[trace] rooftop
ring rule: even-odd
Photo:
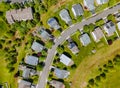
[[[120,29],[120,22],[118,22],[117,24],[119,31]]]
[[[31,47],[33,50],[37,52],[41,52],[43,50],[44,46],[39,43],[35,41],[34,41]]]
[[[76,54],[80,51],[79,50],[76,44],[71,40],[69,41],[68,39],[69,45],[68,43],[68,48],[73,52],[71,53]]]
[[[63,79],[63,78],[67,78],[70,73],[71,72],[69,72],[65,70],[61,70],[57,68],[55,68],[54,72],[57,77]]]
[[[55,18],[51,18],[47,20],[49,21],[47,22],[50,27],[54,29],[60,29],[60,25],[58,23]]]
[[[99,27],[97,28],[91,33],[94,39],[94,41],[98,42],[104,35],[101,29]]]
[[[65,85],[61,82],[55,80],[51,80],[53,81],[50,81],[50,85],[51,85],[56,88],[65,88]]]
[[[31,88],[31,83],[27,81],[23,80],[20,80],[19,85],[19,87],[17,88]]]
[[[91,11],[95,10],[94,1],[95,0],[83,0],[84,4],[84,6],[85,6]]]
[[[110,0],[96,0],[98,4],[104,4],[108,2]]]
[[[79,4],[74,4],[72,7],[72,11],[75,17],[82,15],[83,15],[83,9],[81,5]]]
[[[67,56],[63,54],[60,56],[60,63],[61,61],[64,65],[69,66],[73,65],[74,63],[72,59],[71,59]]]
[[[82,42],[83,46],[86,46],[91,43],[91,41],[89,36],[86,32],[84,35],[83,33],[80,37],[80,41]]]
[[[30,70],[32,69],[27,68],[26,67],[23,71],[22,77],[27,79],[28,78],[30,77]]]
[[[31,65],[36,66],[38,63],[38,58],[34,56],[27,55],[25,58],[25,63]]]
[[[111,21],[108,22],[103,26],[105,31],[109,37],[110,36],[113,35],[116,30],[116,28],[113,22]]]
[[[9,24],[12,24],[16,21],[20,21],[24,20],[22,21],[31,20],[33,19],[32,8],[30,7],[22,9],[15,10],[15,9],[7,11],[6,14],[6,18]]]
[[[38,32],[42,38],[42,39],[47,40],[51,38],[51,36],[44,28],[40,28],[39,27]]]
[[[68,10],[64,9],[62,10],[61,10],[59,14],[62,20],[66,22],[68,24],[72,23],[71,22],[71,18],[68,12]]]

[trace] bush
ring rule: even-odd
[[[90,79],[88,82],[89,84],[93,86],[95,84],[94,79]]]
[[[106,79],[106,74],[104,72],[99,75],[104,79]]]
[[[101,80],[100,76],[96,76],[95,79],[97,82],[100,82]]]

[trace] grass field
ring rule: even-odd
[[[115,55],[119,53],[120,53],[120,49],[119,44],[120,44],[120,40],[118,40],[114,42],[113,45],[112,45],[108,47],[102,48],[101,50],[97,51],[98,52],[94,55],[89,56],[84,59],[78,67],[74,73],[74,74],[71,79],[72,81],[72,83],[71,88],[84,88],[87,84],[88,79],[90,79],[90,78],[95,76],[95,75],[99,73],[95,71],[97,70],[95,69],[99,68],[97,67],[103,64],[108,60],[114,58]],[[109,88],[109,87],[105,87],[105,88]],[[110,88],[114,88],[112,87],[110,87]],[[114,86],[114,83],[113,84]]]
[[[5,82],[11,83],[10,82],[11,78],[11,74],[9,73],[7,68],[6,67],[7,64],[4,58],[5,52],[4,52],[0,50],[0,63],[1,61],[0,66],[0,84],[4,83]]]
[[[107,75],[107,79],[103,81],[99,84],[99,88],[120,88],[120,79],[119,81],[120,77],[120,67],[116,67],[116,69],[115,67],[113,71],[108,73]]]

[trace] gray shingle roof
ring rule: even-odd
[[[44,28],[40,28],[37,30],[40,35],[42,39],[47,40],[51,38],[51,36]]]
[[[30,74],[30,69],[29,68],[25,68],[23,71],[22,77],[25,78],[29,78]]]
[[[65,85],[61,82],[55,80],[51,80],[53,81],[50,81],[50,85],[51,85],[56,88],[65,88]]]
[[[63,78],[67,78],[70,73],[71,72],[69,72],[65,70],[61,70],[57,68],[55,68],[54,72],[57,77],[63,79]]]
[[[31,47],[33,50],[37,52],[41,52],[43,50],[44,46],[39,43],[35,41],[34,41]]]
[[[64,54],[63,53],[60,57],[60,63],[61,61],[64,65],[69,66],[73,65],[74,64],[73,60]]]
[[[72,7],[72,11],[75,17],[82,15],[83,15],[83,9],[81,5],[79,4],[74,4]]]
[[[27,55],[25,58],[25,63],[31,65],[36,66],[38,63],[38,58],[34,56]]]
[[[115,24],[111,21],[108,22],[103,26],[105,31],[108,35],[109,37],[110,35],[111,37],[112,33],[113,35],[116,30]]]
[[[104,35],[101,29],[99,27],[95,29],[92,33],[92,35],[95,41],[98,42]]]
[[[62,9],[64,10],[61,10],[59,14],[62,20],[66,22],[68,25],[71,21],[71,18],[67,10],[66,9]]]
[[[27,81],[23,80],[21,80],[19,84],[18,88],[31,88],[31,83]]]
[[[104,4],[108,2],[110,0],[96,0],[98,4]]]
[[[33,19],[32,8],[30,7],[27,8],[21,9],[16,10],[14,9],[6,12],[6,18],[9,24],[12,24],[16,21],[20,21],[24,20],[22,21],[31,20]]]
[[[90,38],[88,34],[84,34],[80,36],[80,41],[82,42],[83,46],[87,46],[90,42],[91,44],[91,42]]]
[[[49,21],[47,22],[50,27],[54,29],[60,29],[60,25],[58,23],[55,18],[51,18],[47,20]]]
[[[94,4],[94,0],[84,0],[84,6],[85,6],[91,11],[93,11],[95,8]]]

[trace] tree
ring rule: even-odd
[[[0,44],[0,48],[1,50],[3,46],[1,45],[3,44]]]
[[[16,68],[12,67],[9,69],[9,72],[13,72],[15,69]]]
[[[58,53],[62,54],[64,51],[64,46],[59,45],[57,48]]]
[[[106,74],[104,72],[99,75],[104,79],[106,79]]]
[[[85,32],[89,32],[90,30],[88,25],[85,25],[83,28],[84,33]]]
[[[101,80],[100,76],[96,76],[95,79],[97,82],[100,82]]]
[[[108,4],[110,8],[111,7],[114,6],[116,4],[116,0],[109,0]]]
[[[94,79],[90,79],[88,82],[89,84],[93,86],[95,84]]]

